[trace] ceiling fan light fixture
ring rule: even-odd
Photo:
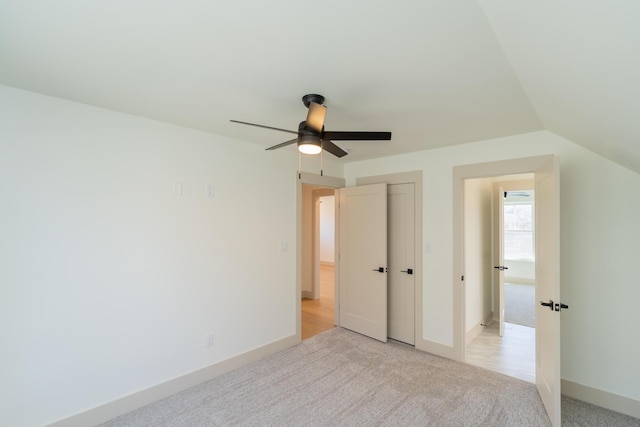
[[[299,137],[297,145],[298,145],[298,149],[301,153],[306,154],[312,155],[319,154],[322,150],[320,137],[313,135],[303,135]]]

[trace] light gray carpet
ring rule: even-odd
[[[526,284],[505,283],[505,322],[512,323],[534,328],[535,326],[535,286]]]
[[[385,344],[340,328],[335,328],[284,351],[107,422],[105,426],[332,426],[340,425],[359,426],[392,425],[415,426],[420,425],[443,426],[548,426],[549,422],[534,385],[530,383],[472,366],[431,355],[395,342]]]
[[[619,413],[564,396],[562,396],[562,425],[566,427],[604,426],[613,427],[640,427],[640,419],[635,418]]]

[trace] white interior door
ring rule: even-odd
[[[415,199],[413,183],[387,185],[388,232],[388,257],[389,261],[388,282],[388,337],[403,342],[413,345],[415,341],[415,278],[414,272],[415,266]]]
[[[499,328],[499,334],[501,337],[504,335],[505,319],[504,277],[504,187],[496,183],[494,187],[495,207],[496,211],[494,217],[495,221],[494,234],[494,243],[493,247],[494,253],[494,288],[497,292],[497,304]]]
[[[559,257],[559,171],[557,158],[554,157],[535,171],[535,192],[536,196],[535,211],[535,247],[536,265],[535,269],[536,285],[536,314],[536,384],[553,426],[560,426],[561,421],[560,372],[560,313],[555,311],[555,306],[542,306],[540,302],[547,303],[551,300],[555,303],[560,303]]]
[[[339,238],[340,326],[384,342],[387,341],[387,189],[386,183],[360,186],[339,189]]]

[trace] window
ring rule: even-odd
[[[504,206],[504,225],[504,258],[511,260],[534,260],[534,231],[533,227],[534,223],[533,217],[534,213],[532,202],[513,202],[505,201]]]

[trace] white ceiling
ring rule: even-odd
[[[6,85],[229,136],[268,147],[291,138],[289,134],[229,123],[229,118],[294,130],[307,113],[300,99],[306,92],[323,94],[328,110],[325,126],[327,130],[380,130],[393,132],[392,142],[340,142],[350,153],[342,161],[352,161],[547,129],[640,172],[640,80],[640,1],[560,0],[551,1],[475,0],[350,0],[274,0],[267,2],[252,0],[113,0],[105,2],[78,0],[1,0],[0,5],[0,83]]]

